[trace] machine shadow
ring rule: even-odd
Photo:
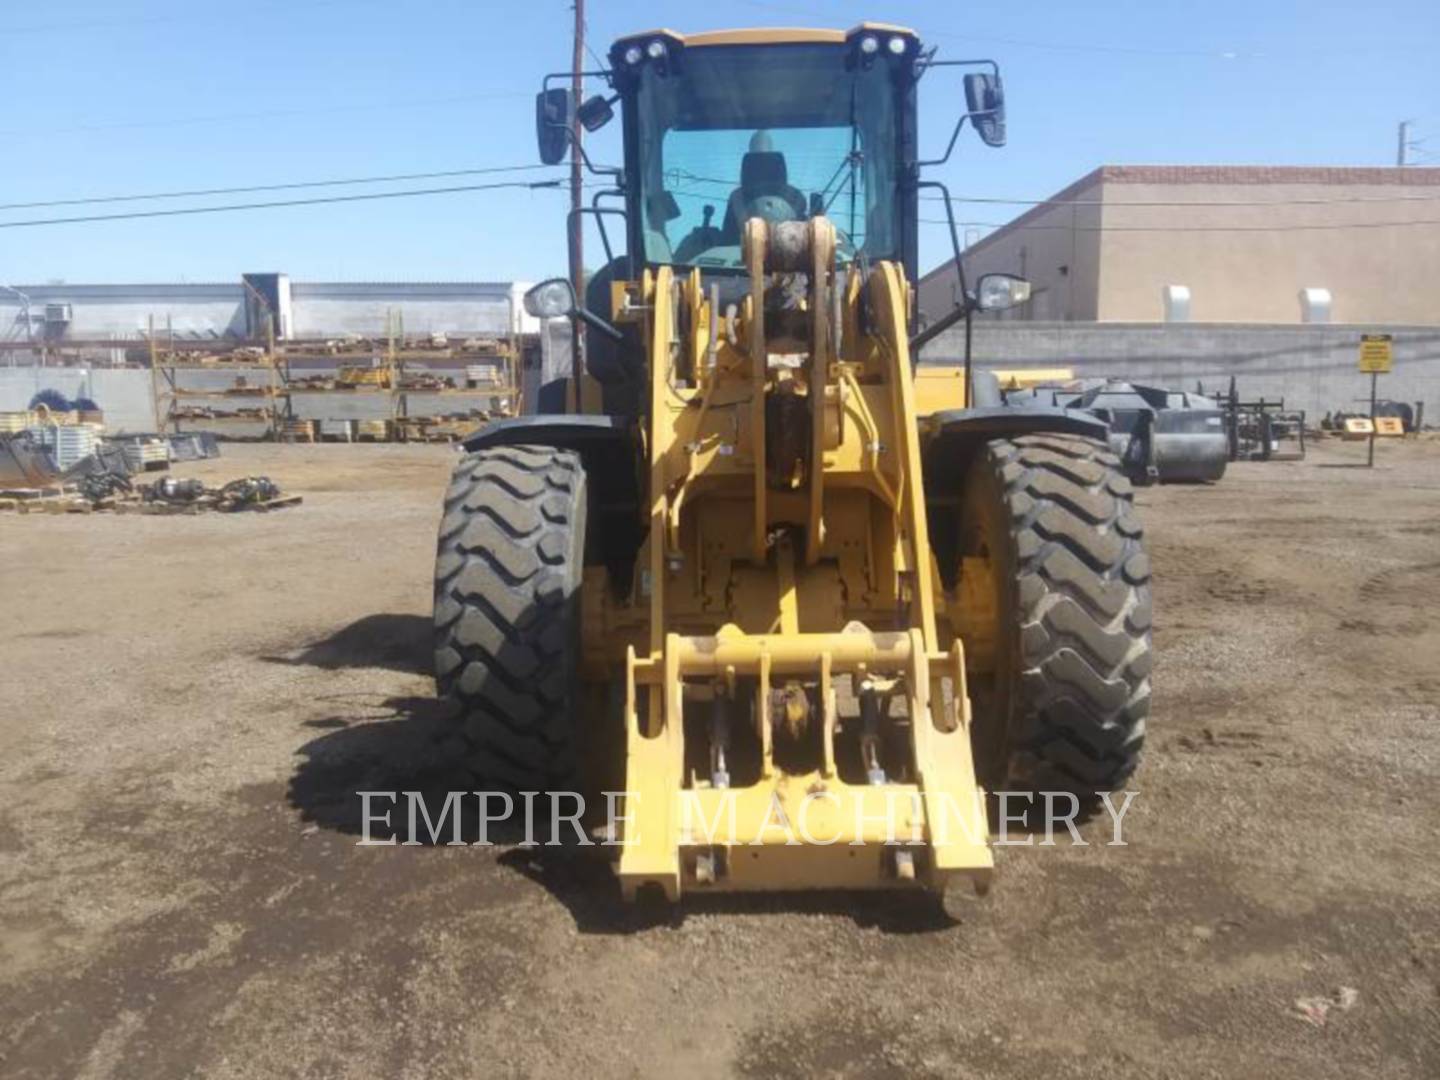
[[[363,703],[363,717],[338,715],[304,722],[307,728],[326,732],[304,743],[296,752],[301,759],[286,790],[289,804],[301,813],[302,819],[339,832],[359,836],[363,832],[361,791],[424,792],[427,807],[442,805],[449,790],[468,790],[471,785],[452,755],[446,755],[445,741],[450,732],[442,702],[425,697],[389,697]],[[402,839],[403,803],[400,814],[392,816],[392,827],[372,825],[370,836],[376,840]],[[373,719],[374,712],[384,709],[390,713]]]
[[[430,616],[392,613],[366,615],[322,639],[285,653],[261,657],[267,662],[332,670],[354,668],[376,668],[410,674],[426,674],[431,670],[433,622]]]
[[[499,862],[543,887],[570,912],[580,933],[608,935],[627,934],[658,927],[680,927],[688,916],[715,915],[754,917],[793,914],[850,918],[858,927],[897,935],[936,932],[954,928],[956,922],[945,913],[938,898],[924,892],[846,892],[836,890],[742,894],[688,894],[677,904],[624,900],[609,859],[589,853],[618,849],[563,847],[516,847],[502,855]]]
[[[572,830],[562,826],[561,843],[550,847],[549,823],[537,819],[535,837],[541,846],[526,846],[522,821],[490,822],[483,835],[486,841],[507,848],[497,859],[498,865],[540,886],[567,909],[581,933],[621,936],[663,926],[679,926],[688,915],[724,914],[742,917],[793,913],[851,918],[858,926],[898,934],[935,932],[953,926],[934,897],[920,893],[880,892],[839,892],[687,895],[679,905],[635,904],[623,899],[611,864],[619,848],[580,843]],[[308,823],[354,837],[365,835],[361,792],[419,792],[432,819],[437,819],[449,793],[474,791],[474,778],[462,766],[447,705],[433,698],[406,695],[364,703],[364,717],[338,715],[305,722],[308,729],[320,732],[296,749],[300,760],[287,787],[287,802]],[[368,834],[372,841],[407,840],[407,808],[403,797],[393,804],[388,825],[372,819]],[[460,836],[465,843],[478,843],[482,836],[478,799],[461,799]],[[427,848],[433,841],[422,825],[418,839]],[[442,845],[453,837],[447,824],[438,837]],[[387,809],[387,803],[377,802],[371,813]],[[381,708],[390,714],[373,718]]]

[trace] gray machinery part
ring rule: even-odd
[[[1061,387],[1042,387],[1005,394],[1006,406],[1017,409],[1060,408],[1085,411],[1107,422],[1108,440],[1130,478],[1137,483],[1215,481],[1223,477],[1230,452],[1223,411],[1210,397],[1117,381],[1085,381]]]
[[[44,448],[23,432],[10,436],[0,436],[0,488],[29,488],[53,485],[60,482],[61,476],[54,462]]]
[[[70,467],[64,474],[64,480],[69,481],[88,476],[113,475],[121,477],[129,477],[132,471],[121,447],[111,444],[102,444],[93,452]]]
[[[186,432],[168,436],[172,461],[192,461],[220,457],[220,452],[218,442],[214,435],[208,432]]]

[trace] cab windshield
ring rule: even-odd
[[[741,268],[740,236],[745,219],[756,215],[771,221],[801,221],[822,213],[836,225],[839,260],[895,257],[900,245],[895,211],[896,111],[891,72],[883,62],[866,68],[846,64],[851,52],[838,43],[788,45],[698,47],[687,50],[668,74],[650,66],[642,73],[637,101],[640,201],[646,261],[718,269]]]

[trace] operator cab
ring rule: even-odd
[[[895,28],[862,28],[847,34],[831,31],[767,31],[764,41],[747,31],[684,36],[665,31],[620,40],[611,51],[613,82],[622,104],[626,130],[627,179],[633,184],[631,218],[642,226],[630,239],[647,263],[736,272],[743,270],[740,236],[745,219],[757,216],[774,223],[827,215],[837,227],[840,259],[903,259],[914,215],[900,195],[907,159],[913,163],[914,90],[920,48],[912,32]]]
[[[586,281],[583,302],[564,280],[544,283],[526,305],[532,315],[572,317],[598,332],[586,336],[584,368],[602,387],[603,410],[611,415],[634,415],[639,407],[645,353],[634,322],[610,325],[624,282],[639,282],[646,268],[670,265],[680,272],[698,271],[723,308],[741,298],[746,290],[741,234],[750,217],[781,225],[824,216],[835,228],[837,265],[865,268],[884,261],[898,263],[910,283],[918,280],[919,190],[930,187],[946,215],[960,290],[956,306],[911,339],[912,351],[1003,292],[1008,304],[1025,299],[1008,281],[980,282],[972,294],[965,281],[954,211],[944,183],[921,176],[923,168],[947,163],[966,120],[989,147],[1005,143],[1004,95],[997,65],[990,60],[937,60],[908,28],[865,22],[848,31],[774,28],[679,34],[665,29],[627,36],[611,46],[608,70],[584,73],[604,81],[610,90],[579,103],[564,86],[572,73],[548,74],[537,102],[537,138],[542,162],[557,165],[573,147],[572,123],[592,133],[611,121],[618,103],[623,119],[623,168],[594,165],[577,141],[573,143],[587,169],[613,182],[576,213],[594,216],[608,262]],[[984,68],[964,76],[965,111],[957,119],[943,157],[918,161],[917,83],[931,68]],[[625,221],[625,245],[613,245],[605,225],[617,215]],[[601,200],[624,199],[624,211]]]

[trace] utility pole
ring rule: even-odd
[[[1411,120],[1400,121],[1398,126],[1396,166],[1404,168],[1410,165],[1410,151],[1418,149],[1424,140],[1413,140],[1409,138],[1409,133],[1415,122]]]
[[[583,205],[581,150],[580,146],[583,130],[578,115],[578,109],[583,99],[583,71],[585,50],[585,23],[584,0],[573,0],[574,8],[571,102],[571,163],[570,178],[571,210],[568,229],[570,276],[578,302],[583,305],[585,291],[581,210]],[[579,397],[583,364],[583,329],[579,319],[574,317],[571,321],[572,329],[571,382],[575,399],[571,404],[574,411],[580,411]]]

